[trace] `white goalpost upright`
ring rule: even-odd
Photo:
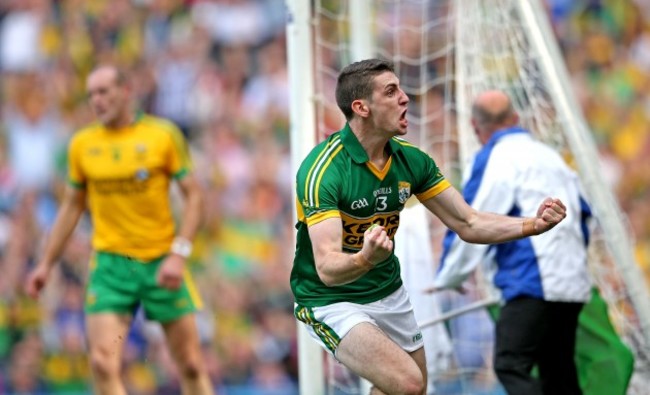
[[[372,32],[372,10],[371,3],[366,1],[355,1],[349,3],[351,21],[355,21],[351,25],[351,61],[358,61],[375,56],[374,50],[375,46],[374,39]],[[372,384],[365,380],[361,380],[360,385],[360,389],[361,393],[369,393]]]
[[[375,56],[375,46],[372,20],[373,10],[371,1],[353,1],[349,3],[349,8],[351,24],[350,29],[350,38],[351,44],[350,53],[352,61],[357,61],[369,58]]]
[[[288,13],[287,30],[287,50],[289,83],[292,88],[290,98],[290,128],[291,162],[292,174],[296,173],[298,167],[302,160],[316,144],[314,88],[312,32],[311,22],[312,12],[310,1],[294,0],[287,0]],[[320,395],[324,394],[323,357],[320,347],[310,339],[309,335],[302,325],[297,324],[299,354],[299,388],[301,394],[307,394]],[[294,212],[294,222],[298,219]]]
[[[598,222],[590,253],[590,266],[616,329],[636,355],[637,380],[628,393],[642,395],[650,378],[650,294],[633,256],[633,246],[624,217],[610,189],[601,176],[597,148],[571,88],[571,82],[547,16],[539,0],[286,0],[289,16],[287,28],[288,64],[291,93],[291,156],[294,173],[302,159],[326,133],[340,129],[344,122],[333,96],[336,77],[341,68],[351,62],[371,57],[387,58],[394,62],[402,87],[411,99],[409,111],[409,138],[432,156],[452,183],[459,187],[459,174],[479,146],[469,122],[472,100],[479,91],[489,88],[503,89],[509,92],[525,126],[540,139],[552,145],[575,165]],[[471,283],[473,299],[448,298],[442,313],[420,323],[424,327],[445,321],[450,329],[458,360],[443,376],[450,378],[455,387],[441,387],[440,394],[474,394],[473,380],[486,381],[498,386],[491,371],[491,338],[485,337],[490,330],[483,308],[494,303],[494,294],[479,276]],[[368,383],[347,373],[299,328],[300,393],[304,395],[368,393]],[[438,260],[444,227],[433,218],[431,227],[434,261]],[[461,353],[481,356],[483,366],[465,365]],[[471,334],[464,334],[463,319],[470,321]],[[480,340],[472,342],[471,336],[479,336]]]

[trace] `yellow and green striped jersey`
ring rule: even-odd
[[[367,154],[347,124],[341,131],[333,134],[325,141],[315,147],[302,163],[297,174],[297,244],[291,278],[291,286],[296,302],[301,306],[314,307],[344,301],[369,304],[393,293],[401,284],[399,260],[393,255],[357,280],[345,285],[329,287],[322,283],[316,271],[308,227],[328,218],[339,217],[342,221],[342,251],[353,253],[360,250],[363,244],[363,234],[374,222],[384,226],[389,236],[393,239],[399,225],[399,213],[413,193],[421,202],[435,196],[450,186],[431,157],[406,141],[395,137],[390,140],[387,147],[391,155],[384,169],[378,169],[369,162]]]
[[[108,129],[100,124],[93,124],[74,134],[69,146],[69,183],[76,188],[85,188],[93,225],[93,236],[92,243],[95,250],[122,254],[144,260],[151,260],[168,252],[175,233],[175,225],[171,210],[169,192],[171,179],[181,179],[191,170],[191,161],[184,137],[175,125],[163,119],[139,113],[133,124],[119,129]]]

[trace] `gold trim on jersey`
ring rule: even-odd
[[[305,217],[303,208],[298,197],[299,196],[296,196],[295,203],[296,207],[297,219],[299,222],[305,222]]]
[[[336,154],[340,152],[343,147],[339,134],[330,141],[326,147],[318,156],[314,162],[307,175],[305,183],[305,197],[310,207],[318,207],[319,203],[318,198],[318,190],[322,176]]]
[[[319,194],[320,184],[327,168],[328,168],[335,156],[344,148],[341,144],[330,156],[326,163],[324,165],[322,170],[321,170],[316,182],[315,187],[315,205],[317,208],[320,204],[319,199]]]
[[[342,215],[340,215],[340,211],[336,210],[330,210],[322,212],[313,215],[305,219],[308,226],[311,226],[330,218],[338,218]]]
[[[397,137],[393,137],[392,139],[401,145],[415,148],[419,149],[418,147],[412,144],[406,140]]]
[[[384,166],[385,167],[381,170],[377,169],[377,167],[371,162],[370,161],[366,162],[366,164],[368,168],[379,180],[383,181],[390,169],[392,162],[392,155],[388,160]]]
[[[445,178],[437,184],[428,190],[422,193],[416,195],[418,199],[422,202],[436,196],[451,186],[451,184]]]

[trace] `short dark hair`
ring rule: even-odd
[[[370,99],[374,88],[373,81],[376,76],[387,71],[394,73],[394,66],[392,62],[380,59],[368,59],[353,63],[345,67],[338,76],[335,96],[337,104],[347,120],[351,120],[354,114],[351,107],[353,101],[359,99]]]

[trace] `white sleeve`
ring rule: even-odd
[[[511,214],[515,201],[515,173],[512,163],[504,159],[503,154],[496,152],[499,147],[495,147],[487,160],[477,160],[473,165],[468,179],[464,184],[463,196],[475,210],[503,214]],[[444,240],[443,251],[439,268],[434,281],[434,286],[441,288],[453,288],[459,286],[484,259],[491,245],[468,243],[460,239],[458,235],[449,230]]]
[[[487,245],[470,244],[463,241],[454,233],[449,231],[445,239],[445,248],[443,253],[438,271],[435,276],[433,286],[437,288],[453,288],[457,287],[464,282],[471,273],[481,262],[489,246]]]

